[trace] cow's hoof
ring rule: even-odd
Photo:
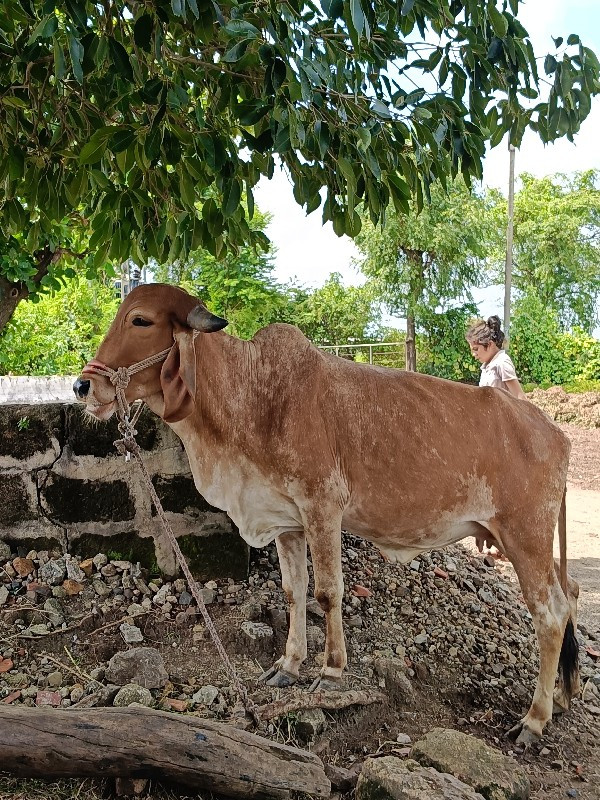
[[[526,749],[540,739],[539,735],[528,728],[521,720],[507,732],[506,736],[515,741],[515,744],[519,745]]]
[[[297,682],[297,676],[279,668],[275,665],[263,673],[258,680],[272,687],[283,688],[291,686]]]
[[[309,692],[324,691],[338,691],[342,689],[342,681],[319,676],[311,685],[308,690]]]

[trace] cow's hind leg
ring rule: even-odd
[[[559,678],[557,686],[554,692],[554,704],[553,713],[562,713],[569,709],[571,698],[577,696],[580,692],[580,687],[578,663],[578,643],[576,638],[577,624],[577,602],[579,595],[579,585],[571,576],[567,575],[567,588],[570,617],[567,623],[559,660]],[[555,559],[555,570],[556,576],[560,581],[560,566],[559,561]]]
[[[569,649],[571,631],[568,625],[570,610],[554,569],[552,554],[552,529],[550,528],[547,536],[539,535],[532,541],[517,540],[518,544],[513,540],[508,542],[507,553],[517,572],[523,596],[531,614],[538,641],[540,662],[537,682],[531,707],[525,716],[508,734],[516,737],[518,743],[527,745],[539,738],[545,725],[551,718],[553,707],[553,693],[560,657],[564,668],[571,670],[572,654]]]
[[[303,531],[281,534],[275,539],[282,577],[282,587],[287,597],[289,604],[290,621],[285,653],[272,667],[260,676],[260,680],[265,681],[269,686],[283,687],[290,686],[297,681],[300,667],[307,655],[306,618],[306,595],[308,584],[306,541],[305,535]]]

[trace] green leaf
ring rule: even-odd
[[[239,182],[235,179],[230,181],[225,191],[223,199],[223,216],[227,218],[231,217],[235,212],[239,206],[241,198],[241,187]]]
[[[415,0],[404,0],[401,10],[401,16],[408,16],[411,12],[415,4]]]
[[[109,239],[103,243],[101,247],[97,250],[92,259],[92,265],[96,270],[104,266],[107,260],[109,248],[110,248],[110,239]]]
[[[366,29],[367,24],[362,5],[361,0],[349,0],[350,4],[350,11],[352,24],[359,38],[363,35],[363,31],[368,36]]]
[[[241,19],[233,19],[229,21],[225,27],[225,31],[232,36],[245,37],[243,38],[252,39],[260,36],[260,31],[253,24]]]
[[[334,20],[342,17],[343,13],[343,0],[322,0],[321,5],[324,12],[329,18]]]
[[[356,177],[351,163],[346,157],[340,156],[337,161],[340,171],[346,180],[349,185],[354,188],[356,187]]]
[[[79,155],[78,162],[80,165],[96,163],[101,160],[107,147],[107,139],[92,139],[82,148]]]
[[[580,38],[577,34],[572,34],[568,36],[567,41],[567,45],[575,45],[580,44]]]
[[[171,0],[171,7],[173,12],[175,16],[181,17],[185,16],[185,0]]]
[[[71,0],[65,0],[67,12],[79,30],[86,30],[88,20],[85,5],[85,1]]]
[[[30,104],[24,100],[17,96],[7,95],[0,97],[0,103],[7,106],[12,107],[25,109],[30,108]]]
[[[386,104],[379,100],[375,100],[372,104],[371,108],[374,113],[378,116],[385,119],[391,119],[392,115],[389,110]]]
[[[251,41],[250,39],[245,39],[237,43],[226,52],[223,57],[223,61],[227,63],[233,63],[239,61],[244,55]]]
[[[109,52],[113,64],[118,73],[126,80],[130,82],[133,81],[133,71],[129,57],[129,56],[124,46],[118,41],[112,37],[108,37],[108,42]]]
[[[143,14],[134,22],[134,41],[136,45],[147,52],[151,52],[151,46],[152,36],[154,29],[154,22],[152,16],[148,14]]]
[[[544,65],[544,69],[547,75],[549,75],[555,72],[557,65],[557,61],[553,55],[549,54],[545,56]]]
[[[144,143],[144,151],[147,157],[150,162],[155,162],[158,158],[160,154],[162,142],[162,129],[158,126],[153,126],[146,136]]]
[[[413,111],[413,116],[418,119],[431,119],[433,115],[431,111],[424,107],[415,107]]]
[[[189,173],[184,168],[180,175],[180,193],[185,205],[193,209],[196,200],[196,196],[193,181]]]
[[[83,84],[83,79],[82,60],[84,56],[84,49],[79,39],[71,35],[69,37],[69,50],[74,76],[78,83]]]
[[[197,0],[187,0],[187,4],[190,8],[196,20],[198,20],[200,16],[198,7],[197,2]]]
[[[55,14],[52,13],[40,21],[31,34],[27,43],[28,47],[40,38],[52,38],[58,27],[58,21]]]
[[[505,37],[508,31],[508,21],[502,12],[497,9],[495,4],[495,0],[491,0],[488,4],[488,13],[491,25],[494,31],[495,35],[501,39]]]
[[[321,159],[325,159],[330,142],[330,132],[327,123],[321,120],[316,120],[314,128],[315,134],[320,153]]]
[[[356,133],[359,140],[358,146],[361,150],[365,151],[370,145],[371,141],[371,133],[367,128],[361,127],[356,130]]]
[[[133,129],[129,128],[115,130],[117,131],[112,135],[109,146],[111,151],[115,154],[119,153],[127,149],[132,144],[135,139],[135,133]]]
[[[251,221],[254,216],[255,205],[254,200],[254,196],[251,188],[249,184],[246,184],[246,196],[248,213],[248,217]]]
[[[63,49],[57,37],[53,41],[54,70],[56,79],[60,82],[66,73],[66,67]]]

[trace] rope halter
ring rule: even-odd
[[[120,454],[125,455],[128,461],[129,453],[140,447],[134,439],[137,433],[134,426],[144,406],[143,401],[139,406],[132,420],[130,420],[130,408],[125,395],[131,376],[153,365],[165,361],[172,348],[168,348],[128,367],[120,367],[113,369],[94,359],[85,366],[82,374],[89,374],[107,376],[115,389],[115,394],[118,408],[117,412],[119,420],[118,429],[123,438],[114,442],[116,447]]]
[[[115,388],[116,397],[120,416],[126,419],[129,417],[130,408],[125,396],[125,391],[130,381],[131,376],[149,367],[166,359],[172,348],[168,348],[160,352],[128,367],[120,367],[113,369],[95,359],[87,363],[82,372],[83,375],[87,374],[100,375],[108,377],[111,383]]]

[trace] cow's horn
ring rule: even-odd
[[[210,333],[215,332],[222,329],[228,325],[228,321],[220,317],[213,314],[201,305],[196,305],[189,313],[187,317],[187,322],[190,327],[201,332]]]

